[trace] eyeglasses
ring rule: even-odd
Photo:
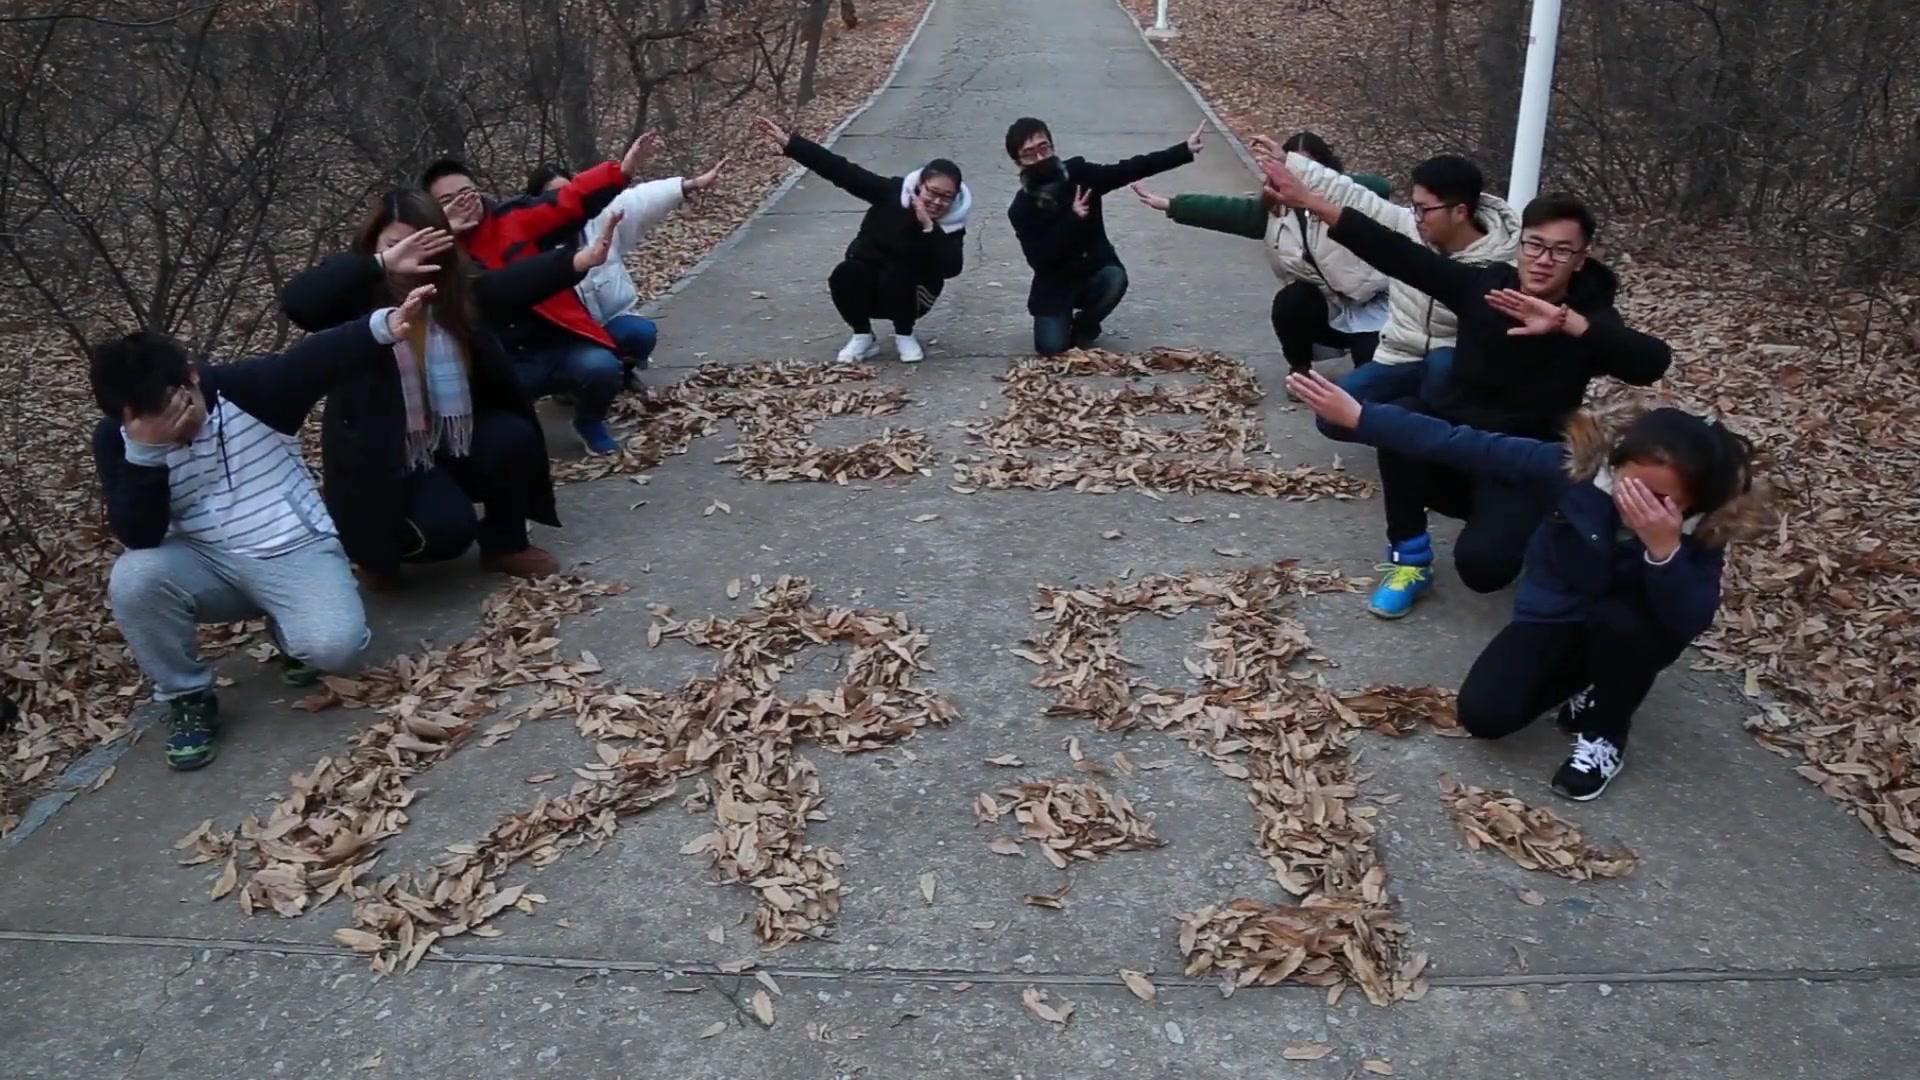
[[[1054,156],[1053,144],[1049,141],[1022,148],[1017,155],[1017,160],[1023,164],[1033,164],[1047,159]]]
[[[1554,246],[1536,238],[1528,237],[1521,240],[1520,249],[1523,256],[1529,259],[1538,259],[1546,256],[1553,265],[1564,265],[1577,255],[1585,251],[1586,247]]]
[[[470,197],[477,197],[479,193],[477,187],[470,185],[464,188],[442,195],[436,200],[443,209],[449,207],[454,203]]]
[[[920,194],[926,201],[938,203],[951,203],[957,197],[957,193],[922,187]]]
[[[1425,205],[1418,203],[1411,203],[1409,208],[1417,220],[1421,220],[1430,213],[1447,209],[1461,204],[1454,202],[1445,202],[1437,204]]]

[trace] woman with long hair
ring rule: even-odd
[[[482,320],[511,316],[576,283],[607,255],[605,242],[587,250],[560,249],[482,273],[457,248],[442,208],[420,190],[396,189],[382,196],[355,233],[348,252],[329,257],[296,276],[283,290],[283,309],[295,324],[312,333],[366,316],[424,283],[437,286],[427,318],[393,346],[394,363],[329,394],[321,421],[325,498],[349,556],[372,585],[395,584],[403,562],[448,561],[478,544],[485,569],[522,577],[539,577],[559,571],[553,556],[530,543],[528,521],[559,527],[543,435],[531,404],[516,384],[510,358]]]

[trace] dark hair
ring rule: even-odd
[[[546,162],[537,166],[530,172],[525,191],[530,196],[539,196],[554,179],[573,179],[574,173],[561,164]]]
[[[1005,141],[1006,148],[1009,158],[1017,160],[1023,145],[1036,135],[1046,135],[1051,142],[1051,132],[1045,122],[1033,117],[1022,117],[1012,122],[1007,131]]]
[[[962,173],[958,165],[949,159],[943,158],[935,158],[924,165],[921,171],[921,179],[922,183],[929,176],[945,176],[953,180],[957,189],[959,185],[963,183]]]
[[[437,290],[430,306],[435,321],[457,340],[470,358],[473,353],[477,318],[470,294],[469,282],[470,266],[463,251],[456,245],[438,258],[441,268],[431,279]],[[402,188],[390,190],[381,197],[357,230],[349,247],[356,254],[371,255],[377,252],[380,234],[395,221],[419,229],[433,228],[452,232],[444,211],[424,190]],[[388,286],[381,301],[401,299]]]
[[[91,351],[89,377],[96,403],[105,415],[121,419],[129,408],[136,417],[161,411],[174,389],[188,384],[193,361],[179,343],[167,335],[140,330],[94,346]]]
[[[1484,189],[1484,176],[1479,167],[1466,158],[1457,155],[1443,154],[1424,160],[1411,171],[1411,183],[1426,189],[1445,203],[1464,206],[1471,211],[1477,211]]]
[[[462,161],[448,156],[431,162],[423,171],[418,185],[423,191],[428,190],[440,179],[455,175],[472,178],[472,172]]]
[[[1664,407],[1650,410],[1631,422],[1609,455],[1609,465],[1615,467],[1631,462],[1668,465],[1678,472],[1691,499],[1687,514],[1709,514],[1751,488],[1752,448],[1750,441],[1718,424],[1676,408]]]
[[[1581,230],[1583,241],[1590,243],[1597,231],[1597,222],[1591,210],[1578,198],[1566,193],[1553,193],[1536,197],[1527,204],[1521,216],[1522,228],[1531,228],[1557,221],[1574,221]]]
[[[1336,172],[1346,172],[1343,163],[1324,139],[1316,133],[1309,131],[1302,131],[1292,136],[1283,143],[1281,148],[1283,152],[1297,152]]]

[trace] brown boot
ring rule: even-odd
[[[521,551],[504,554],[482,554],[481,564],[483,569],[516,577],[531,579],[554,575],[560,573],[560,564],[551,554],[536,546],[531,546]]]

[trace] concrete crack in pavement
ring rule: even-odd
[[[1857,983],[1920,979],[1920,964],[1893,964],[1845,968],[1683,968],[1637,971],[1434,974],[1429,983],[1436,988],[1476,989],[1609,983],[1614,985],[1802,982]],[[1101,972],[1036,972],[893,968],[840,968],[759,964],[753,969],[777,978],[805,981],[889,984],[966,982],[981,985],[1123,987],[1118,975]],[[239,953],[340,958],[346,955],[339,947],[321,944],[179,937],[0,930],[0,942],[158,949],[208,949]],[[701,961],[676,962],[529,954],[461,952],[429,954],[421,963],[441,965],[491,965],[556,970],[604,970],[617,972],[671,974],[714,979],[740,975]],[[1220,980],[1157,975],[1154,982],[1162,989],[1217,989]],[[1272,989],[1319,994],[1320,988],[1284,984]]]

